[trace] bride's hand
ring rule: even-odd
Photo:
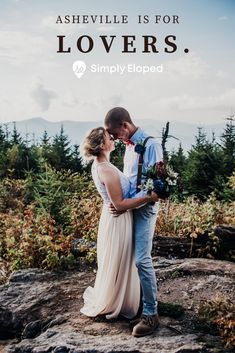
[[[115,207],[114,208],[113,204],[110,204],[109,207],[109,212],[115,217],[117,217],[123,213],[127,211],[117,211]]]
[[[157,202],[159,201],[159,197],[156,193],[152,191],[150,195],[150,201]]]

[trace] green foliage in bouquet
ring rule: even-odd
[[[143,176],[146,181],[142,184],[141,188],[149,192],[153,191],[158,194],[161,199],[165,199],[171,196],[173,192],[181,193],[183,190],[181,179],[179,177],[178,173],[174,172],[172,168],[168,165],[166,165],[162,160],[147,169],[143,171]]]

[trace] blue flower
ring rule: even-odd
[[[157,193],[160,198],[164,199],[170,196],[170,190],[168,185],[167,182],[161,179],[155,179],[154,181],[153,179],[154,188],[153,192]]]
[[[165,189],[166,185],[167,184],[163,181],[159,179],[157,179],[153,181],[154,187],[155,190],[159,190],[161,191]]]

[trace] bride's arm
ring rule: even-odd
[[[154,201],[158,201],[158,197],[154,192],[150,195],[145,195],[145,196],[133,199],[123,199],[121,184],[119,174],[115,169],[111,167],[106,165],[102,165],[99,170],[99,174],[100,180],[104,183],[110,198],[113,204],[117,211],[123,211],[141,206],[148,202]]]

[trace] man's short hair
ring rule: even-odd
[[[123,122],[127,122],[133,124],[129,112],[125,109],[121,107],[116,107],[112,109],[106,114],[106,116],[104,122],[105,126],[108,127],[119,128],[121,125],[122,127]]]

